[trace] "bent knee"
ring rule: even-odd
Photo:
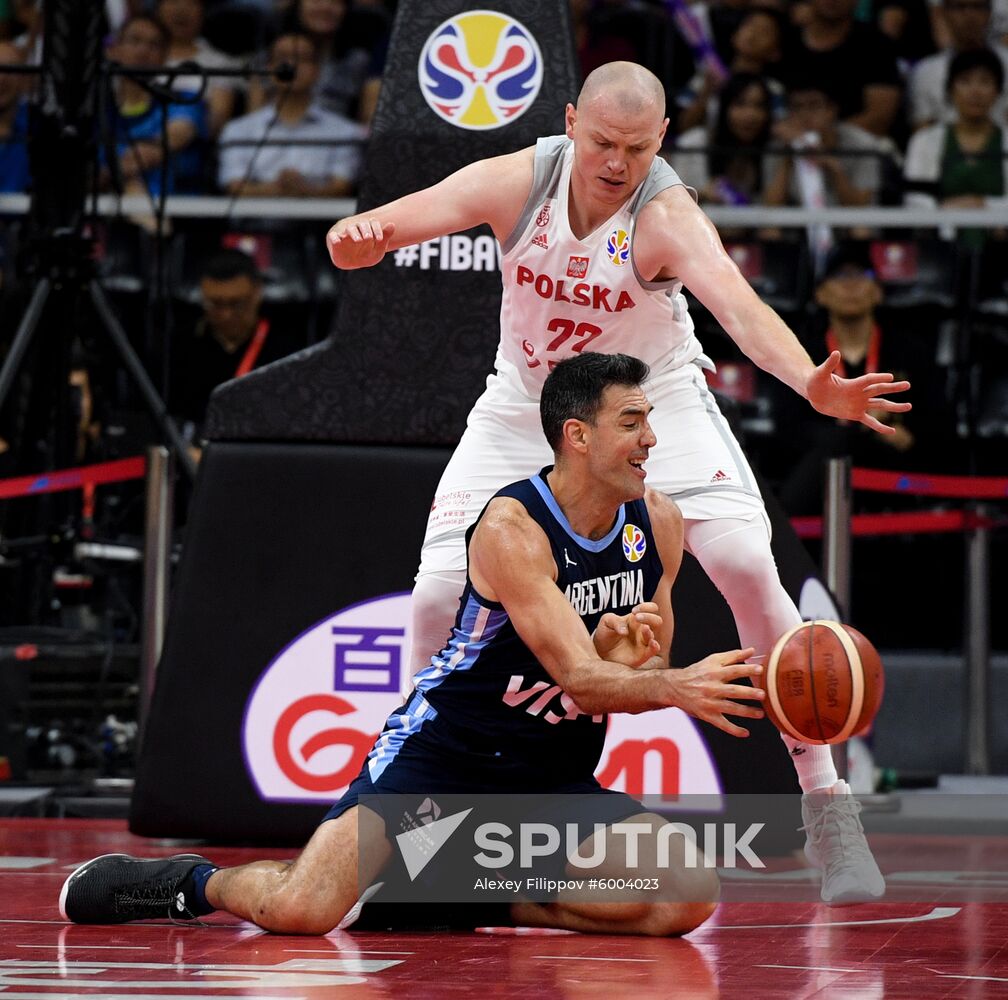
[[[317,895],[281,889],[263,898],[254,917],[256,924],[269,931],[282,934],[323,935],[334,929],[350,907],[340,905],[338,901],[319,900]]]
[[[697,928],[711,917],[717,908],[717,904],[714,900],[682,903],[663,903],[653,904],[642,922],[641,929],[643,933],[653,936],[678,936],[683,935]]]

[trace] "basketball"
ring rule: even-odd
[[[865,729],[873,720],[881,704],[884,682],[881,660],[873,645],[859,632],[852,627],[831,621],[805,621],[782,635],[775,645],[766,664],[761,684],[767,693],[763,707],[770,720],[784,733],[805,743],[816,744],[840,743]]]

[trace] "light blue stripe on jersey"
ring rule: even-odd
[[[453,630],[452,636],[445,648],[431,659],[431,664],[415,677],[415,686],[418,692],[426,692],[442,683],[452,672],[471,669],[479,655],[486,646],[499,632],[510,616],[502,607],[490,608],[470,586],[470,593],[459,623]]]
[[[459,625],[454,628],[452,637],[447,645],[415,679],[415,693],[402,711],[389,717],[386,728],[368,756],[368,768],[372,780],[376,780],[395,758],[409,736],[419,731],[424,722],[437,717],[437,711],[423,698],[423,693],[439,685],[454,671],[471,669],[481,652],[508,620],[508,613],[502,608],[495,609],[485,606],[472,589]]]
[[[386,724],[386,729],[368,755],[368,770],[373,781],[377,779],[396,756],[409,736],[419,730],[425,721],[435,718],[437,713],[417,691],[407,704],[404,710],[389,717]]]
[[[581,536],[576,533],[558,504],[548,486],[539,474],[529,479],[559,524],[570,537],[580,546],[587,551],[595,553],[603,551],[615,539],[622,529],[626,519],[625,505],[621,505],[614,527],[602,538],[596,541]]]

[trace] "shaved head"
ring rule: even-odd
[[[653,110],[659,120],[665,117],[665,92],[660,80],[646,68],[636,63],[618,61],[605,64],[592,71],[585,80],[577,101],[577,111],[583,111],[599,99],[613,102],[623,114],[636,115]]]

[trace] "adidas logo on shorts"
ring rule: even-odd
[[[731,477],[722,470],[719,469],[711,478],[710,482],[712,483],[730,481]]]

